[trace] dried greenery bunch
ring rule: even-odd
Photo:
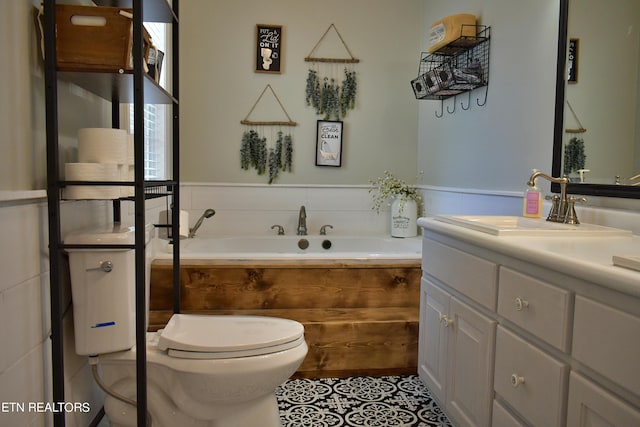
[[[564,164],[563,171],[564,175],[568,175],[581,169],[585,168],[586,157],[584,147],[584,141],[582,138],[572,137],[564,149]]]
[[[242,137],[242,142],[240,150],[241,168],[245,170],[252,168],[257,170],[258,175],[262,175],[268,172],[269,180],[270,185],[278,176],[280,171],[292,172],[293,144],[291,135],[283,135],[283,131],[279,131],[275,146],[267,148],[266,138],[260,136],[254,129],[244,133]]]
[[[347,112],[355,107],[355,102],[357,90],[356,72],[344,68],[344,79],[341,85],[333,78],[324,77],[321,81],[317,71],[310,69],[306,83],[305,99],[308,106],[312,106],[318,115],[324,115],[324,120],[329,120],[333,119],[338,120],[346,116]]]
[[[379,177],[368,182],[373,186],[369,191],[373,196],[373,201],[372,210],[379,214],[385,202],[388,206],[388,199],[398,197],[400,200],[400,212],[404,209],[405,202],[409,200],[414,200],[418,207],[418,214],[420,214],[422,206],[422,198],[417,189],[414,185],[409,185],[403,180],[397,178],[388,171],[385,171],[382,177]]]

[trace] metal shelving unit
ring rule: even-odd
[[[145,254],[145,200],[157,197],[171,197],[173,202],[173,235],[179,235],[179,46],[179,0],[172,0],[171,5],[165,0],[94,0],[95,5],[133,8],[133,71],[124,73],[86,72],[59,72],[56,66],[56,0],[44,0],[43,30],[44,36],[47,163],[47,184],[50,267],[52,364],[53,402],[65,402],[64,383],[64,363],[62,323],[63,307],[62,281],[63,275],[63,251],[70,246],[64,244],[61,234],[61,189],[67,185],[101,185],[134,186],[135,196],[113,201],[113,222],[119,222],[121,201],[134,202],[135,218],[135,243],[126,247],[135,250],[136,276],[136,323],[137,427],[147,427],[146,323]],[[134,103],[134,142],[135,176],[133,182],[77,182],[60,180],[58,138],[58,106],[57,85],[59,79],[71,82],[112,103],[112,127],[119,127],[119,106],[121,102]],[[172,105],[172,180],[162,181],[144,181],[144,103],[167,104]],[[143,72],[144,47],[143,22],[161,22],[171,24],[172,44],[172,93],[167,92]],[[179,245],[174,245],[174,312],[180,312],[179,273]],[[65,426],[65,413],[54,413],[54,427]]]

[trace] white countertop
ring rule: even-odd
[[[445,235],[492,250],[496,252],[532,263],[606,287],[640,298],[640,272],[613,265],[612,256],[640,256],[640,235],[597,237],[565,237],[497,236],[428,218],[419,218],[417,224],[427,230]]]

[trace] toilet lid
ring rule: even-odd
[[[158,345],[160,350],[169,350],[169,355],[174,357],[205,359],[255,356],[285,350],[301,344],[304,340],[304,326],[298,322],[291,320],[271,317],[226,315],[222,316],[174,314],[160,335]]]

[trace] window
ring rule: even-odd
[[[144,104],[144,139],[145,145],[144,174],[146,180],[162,180],[167,179],[168,160],[168,138],[170,138],[170,115],[171,107],[166,105]],[[153,43],[160,51],[167,52],[167,25],[159,23],[145,23],[144,25],[151,37]],[[132,135],[134,131],[134,115],[133,104],[126,104],[123,116],[127,122],[125,127]],[[163,66],[160,75],[160,85],[166,88],[168,67]],[[167,59],[165,55],[165,64]]]

